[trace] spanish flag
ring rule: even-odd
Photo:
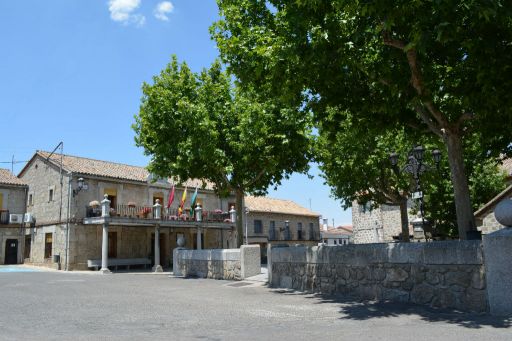
[[[179,206],[180,210],[180,212],[182,212],[184,207],[187,195],[187,188],[186,186],[182,195],[181,201]]]

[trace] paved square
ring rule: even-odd
[[[114,339],[133,340],[318,340],[512,340],[512,319],[463,314],[429,309],[412,305],[356,303],[337,298],[301,294],[269,289],[256,282],[239,285],[226,281],[170,278],[166,275],[138,274],[114,274],[46,272],[0,272],[0,299],[2,310],[0,317],[0,340],[110,340]]]

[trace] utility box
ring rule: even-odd
[[[60,254],[57,254],[53,255],[53,262],[56,263],[60,263]]]

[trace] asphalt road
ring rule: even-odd
[[[240,340],[476,340],[512,340],[512,319],[473,315],[427,309],[419,306],[385,303],[380,304],[351,302],[338,297],[324,297],[269,289],[257,282],[233,282],[212,280],[171,278],[167,275],[125,274],[101,275],[94,273],[32,272],[0,273],[0,340]]]

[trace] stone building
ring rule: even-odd
[[[381,205],[376,208],[371,208],[371,202],[365,205],[361,205],[354,201],[352,207],[353,242],[357,244],[372,243],[391,242],[395,240],[399,240],[401,233],[401,219],[399,206],[385,205]],[[414,217],[409,214],[409,223]],[[412,230],[410,226],[410,235],[412,235]],[[409,209],[411,205],[409,201],[408,205]]]
[[[24,235],[22,226],[23,218],[25,211],[25,204],[27,192],[27,187],[25,183],[16,177],[6,169],[0,169],[0,264],[17,264],[23,262],[24,254]]]
[[[494,209],[498,203],[507,198],[512,198],[512,158],[504,160],[501,168],[506,172],[507,176],[506,180],[508,187],[475,212],[475,217],[478,230],[485,234],[504,228],[496,219],[494,215]]]
[[[229,219],[228,208],[234,198],[221,199],[214,193],[212,185],[198,180],[190,180],[181,186],[176,186],[174,200],[170,208],[166,208],[172,186],[170,180],[154,180],[145,168],[67,155],[54,154],[37,151],[18,176],[28,185],[27,214],[31,219],[30,228],[26,229],[27,244],[30,248],[26,262],[34,265],[66,268],[70,270],[88,268],[88,260],[100,260],[102,247],[102,226],[100,202],[105,194],[110,202],[110,212],[108,232],[108,257],[114,259],[145,259],[154,260],[155,249],[159,249],[160,263],[165,266],[172,264],[172,249],[177,246],[177,238],[184,237],[187,248],[228,248],[234,246],[234,226]],[[198,187],[197,202],[202,208],[200,224],[190,215],[190,201],[195,187]],[[177,208],[185,188],[189,189],[183,213],[178,217]],[[162,205],[160,217],[155,217],[153,207],[157,200]],[[155,243],[155,233],[159,241]]]
[[[247,235],[249,244],[259,244],[262,254],[262,258],[264,261],[266,257],[267,243],[291,244],[289,245],[302,244],[313,246],[317,245],[320,239],[319,222],[320,215],[289,200],[285,200],[263,197],[245,196],[245,205],[248,209],[247,220]]]

